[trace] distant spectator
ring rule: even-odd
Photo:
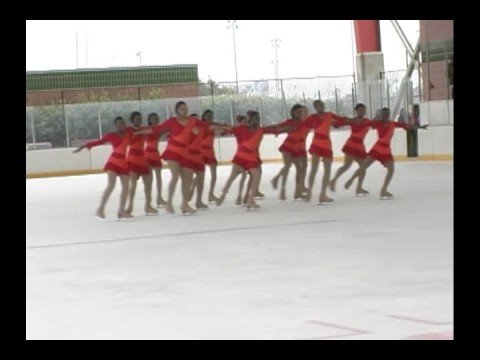
[[[398,120],[396,120],[400,123],[406,123],[407,119],[407,116],[406,111],[403,107],[400,111],[400,113],[398,117]]]
[[[413,107],[413,111],[411,116],[409,118],[408,124],[411,125],[415,125],[419,126],[420,124],[420,116],[419,105],[417,104],[416,103]]]
[[[451,55],[448,62],[448,79],[450,87],[451,95],[452,99],[453,97],[453,88],[454,82],[453,78],[454,66],[454,59],[453,55]]]
[[[414,104],[411,115],[408,119],[408,125],[413,128],[408,129],[406,139],[407,137],[407,157],[418,157],[418,131],[417,129],[420,125],[420,117],[419,106],[418,104]]]

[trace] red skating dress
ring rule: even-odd
[[[119,175],[128,175],[129,171],[128,165],[126,159],[126,153],[129,140],[129,135],[127,132],[122,138],[118,133],[112,132],[104,135],[101,139],[94,141],[88,142],[85,146],[89,149],[102,144],[109,143],[112,145],[113,150],[106,163],[104,166],[104,171],[110,170],[114,172]]]

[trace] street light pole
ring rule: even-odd
[[[142,65],[141,52],[142,51],[140,51],[135,54],[139,57],[140,67]]]
[[[274,60],[275,66],[275,76],[277,83],[277,90],[278,92],[279,84],[279,75],[278,56],[278,48],[280,40],[281,39],[275,38],[271,40],[272,44],[272,45],[275,49],[275,62]]]
[[[237,94],[239,93],[238,76],[237,64],[236,47],[235,31],[236,27],[238,30],[238,26],[236,24],[236,20],[228,20],[228,28],[232,29],[233,38],[234,52],[235,69],[236,83],[236,88]]]

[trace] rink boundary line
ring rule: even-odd
[[[186,236],[227,232],[231,232],[244,230],[261,229],[285,226],[306,225],[341,221],[346,219],[330,219],[328,220],[321,220],[304,222],[283,224],[259,225],[255,226],[231,228],[218,229],[214,230],[197,231],[163,234],[130,237],[124,238],[110,239],[94,241],[84,242],[65,243],[31,246],[27,246],[26,249],[35,249],[59,247],[70,246],[99,244],[115,242],[129,241],[160,238],[178,236]]]
[[[369,334],[372,332],[365,330],[363,330],[355,329],[343,326],[330,323],[323,322],[315,320],[309,320],[308,322],[323,326],[330,327],[342,330],[348,331],[350,333],[341,334],[329,335],[318,337],[313,338],[299,339],[302,340],[325,340],[338,338]]]
[[[42,172],[37,172],[26,174],[26,179],[36,178],[59,177],[67,176],[84,175],[97,174],[105,172],[103,169],[84,169],[82,170],[66,170],[62,171]],[[453,154],[431,154],[429,155],[421,155],[417,157],[412,158],[404,155],[400,156],[394,156],[395,161],[453,161]],[[283,160],[280,158],[269,158],[262,160],[265,163],[281,163]],[[231,161],[229,160],[227,161],[219,161],[218,166],[226,166],[231,165]],[[338,157],[334,157],[333,162],[342,162],[344,158],[342,155]],[[168,165],[164,165],[163,168],[168,168]]]
[[[445,325],[450,325],[454,323],[452,322],[440,322],[436,321],[426,320],[410,317],[403,316],[399,315],[388,314],[389,317],[401,320],[405,320],[415,322],[423,323],[431,325],[440,325],[444,326]]]

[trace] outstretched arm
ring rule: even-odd
[[[419,129],[427,129],[428,125],[421,125],[423,126],[417,125],[412,125],[396,122],[395,121],[395,126],[398,127],[400,127],[406,130]]]
[[[71,152],[73,153],[77,153],[81,151],[82,150],[88,146],[84,145],[86,144],[82,145],[73,151]]]
[[[270,134],[278,134],[286,132],[290,132],[296,129],[293,126],[289,125],[280,125],[276,124],[278,125],[271,125],[262,127],[265,133]]]
[[[147,135],[154,134],[154,130],[150,128],[151,129],[145,129],[134,131],[131,133],[134,135]]]
[[[209,127],[209,129],[213,131],[220,132],[230,131],[232,128],[232,126],[226,124],[212,123],[211,123]]]
[[[333,126],[337,128],[340,127],[344,126],[350,123],[353,119],[354,118],[344,117],[340,116],[333,113],[331,113],[332,115],[332,120]]]
[[[421,125],[423,126],[417,125],[409,125],[408,124],[407,129],[411,130],[412,129],[428,129],[426,128],[430,125]]]
[[[88,148],[89,149],[96,146],[109,142],[110,140],[109,134],[107,134],[99,140],[87,142],[86,144],[82,145],[73,151],[73,153],[77,153],[84,149],[84,148]]]

